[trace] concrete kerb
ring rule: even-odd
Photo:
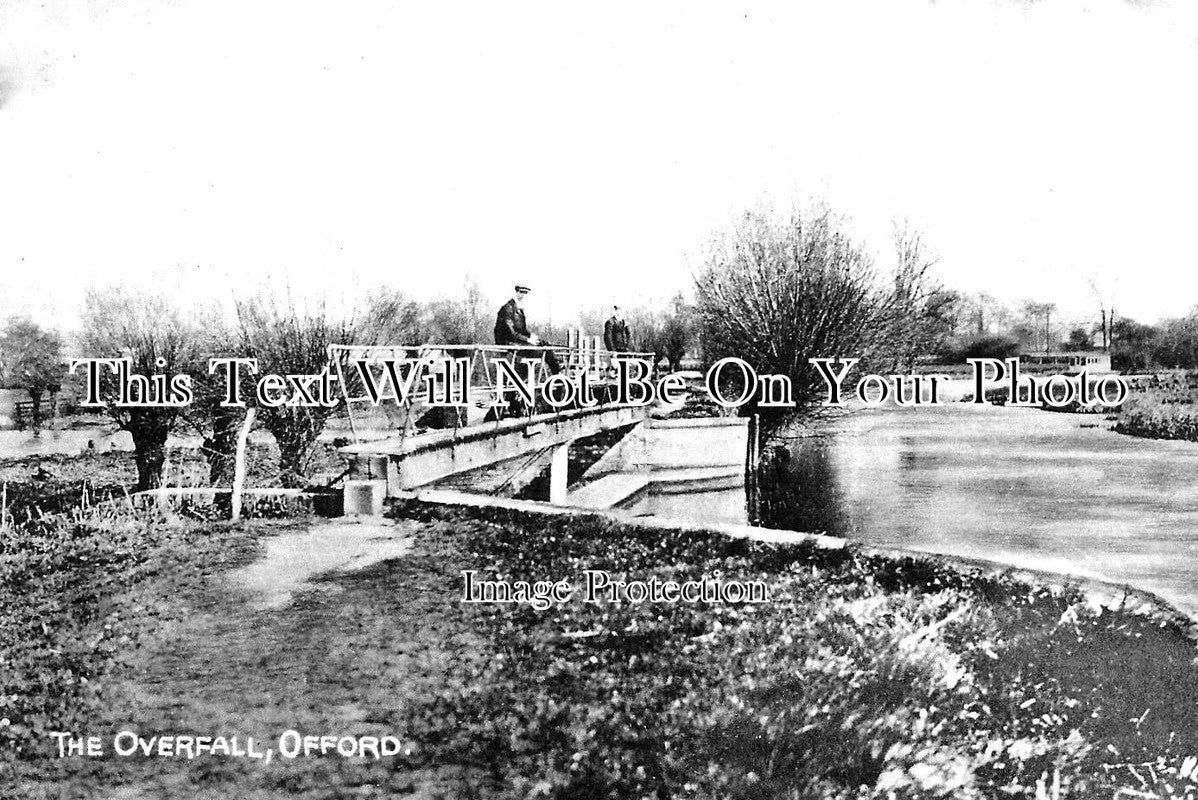
[[[699,524],[653,517],[637,516],[630,512],[613,509],[597,509],[549,504],[541,502],[482,496],[450,490],[429,490],[415,489],[397,493],[392,500],[413,500],[430,504],[472,508],[499,508],[539,516],[566,517],[599,517],[648,528],[670,531],[717,532],[736,538],[748,538],[764,542],[793,545],[807,543],[826,549],[842,549],[846,544],[845,540],[820,534],[773,530],[744,525],[716,524]]]
[[[1148,617],[1154,621],[1178,629],[1194,644],[1198,644],[1198,622],[1156,594],[1128,585],[1064,573],[1018,567],[997,561],[893,548],[872,547],[823,534],[769,529],[747,525],[703,524],[674,519],[638,516],[626,511],[552,505],[540,502],[487,497],[449,490],[417,490],[402,491],[392,498],[442,506],[482,509],[502,509],[532,516],[547,517],[596,517],[644,528],[674,532],[711,532],[778,545],[809,545],[826,550],[847,550],[864,555],[893,560],[912,560],[936,563],[985,576],[1006,576],[1022,582],[1060,592],[1073,589],[1080,593],[1088,605],[1096,610],[1105,608]]]

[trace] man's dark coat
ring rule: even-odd
[[[630,332],[625,320],[613,316],[606,321],[604,328],[604,343],[607,350],[613,352],[626,352],[630,350]]]
[[[524,311],[516,305],[515,300],[508,300],[500,309],[497,315],[494,331],[495,343],[499,345],[527,345],[531,344]]]

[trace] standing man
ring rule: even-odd
[[[606,350],[617,353],[631,351],[631,340],[630,331],[621,313],[618,305],[613,305],[613,314],[606,322],[604,326],[604,341]]]
[[[525,296],[530,292],[530,288],[523,284],[516,284],[513,297],[502,306],[497,315],[494,331],[496,345],[508,345],[549,346],[540,337],[528,330],[523,305]],[[561,367],[552,349],[543,351],[545,361],[553,375],[561,371]],[[521,357],[533,357],[541,355],[541,351],[534,353],[520,353]]]

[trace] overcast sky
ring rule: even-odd
[[[96,2],[3,0],[0,4],[0,314],[21,312],[70,329],[86,283],[154,281],[195,299],[225,297],[234,283],[286,282],[297,292],[359,293],[382,282],[421,298],[456,291],[470,274],[499,301],[516,279],[533,284],[533,309],[563,322],[584,305],[665,296],[686,285],[711,234],[748,206],[826,198],[886,262],[891,219],[909,217],[938,253],[941,280],[961,290],[1054,301],[1074,314],[1089,313],[1092,276],[1125,314],[1149,321],[1186,312],[1198,296],[1198,5],[1114,2],[974,3],[881,2],[787,3],[504,3]]]

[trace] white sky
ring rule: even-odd
[[[532,311],[562,321],[584,305],[665,296],[687,285],[709,235],[751,204],[826,197],[886,259],[891,218],[907,216],[941,255],[940,278],[957,289],[1054,301],[1073,314],[1091,312],[1087,278],[1097,276],[1123,313],[1146,321],[1183,313],[1198,301],[1198,5],[1113,2],[973,3],[880,2],[780,3],[517,3],[92,2],[1,0],[0,10],[0,314],[20,312],[73,328],[84,284],[119,280],[163,282],[188,297],[224,297],[232,284],[284,280],[298,292],[358,293],[383,282],[422,298],[456,291],[469,273],[499,302],[517,278],[534,285]]]

